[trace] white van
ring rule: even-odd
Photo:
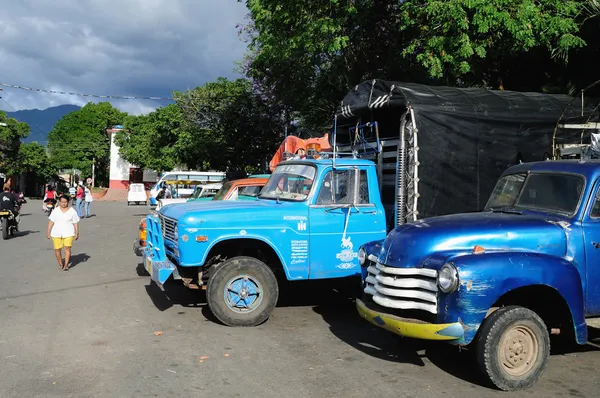
[[[142,203],[146,205],[148,201],[144,184],[138,183],[130,184],[127,199],[128,206],[135,202],[138,205]]]
[[[156,206],[157,202],[156,198],[164,181],[190,181],[199,184],[217,183],[222,182],[225,178],[225,172],[212,172],[190,171],[176,171],[172,172],[164,172],[158,181],[150,190],[150,206]],[[180,189],[179,193],[183,196],[191,196],[194,191],[193,187],[186,189]]]

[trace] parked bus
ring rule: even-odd
[[[179,181],[183,180],[191,182],[190,186],[184,186],[179,189],[180,194],[190,196],[193,194],[195,185],[222,182],[225,178],[225,172],[213,172],[191,171],[175,171],[171,172],[167,172],[163,173],[155,185],[150,188],[150,206],[156,206],[157,202],[156,198],[161,189],[166,181]]]

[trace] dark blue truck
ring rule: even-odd
[[[545,370],[550,352],[550,334],[561,334],[572,337],[578,344],[586,344],[588,333],[586,319],[600,316],[600,161],[559,160],[519,164],[507,169],[499,179],[483,211],[427,218],[398,226],[383,240],[371,242],[361,247],[363,293],[356,305],[361,316],[376,325],[399,335],[420,339],[447,341],[456,345],[473,347],[479,366],[490,381],[502,390],[519,390],[533,385]]]

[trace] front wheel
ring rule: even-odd
[[[235,257],[217,266],[209,277],[207,289],[207,302],[210,309],[217,319],[228,326],[239,326],[246,327],[259,325],[269,317],[276,305],[279,293],[277,280],[272,270],[263,262],[251,257]]]
[[[8,219],[4,217],[1,219],[0,220],[2,232],[2,237],[5,241],[6,240],[9,238],[9,234]]]
[[[550,341],[547,328],[542,319],[534,312],[526,308],[517,306],[507,306],[497,310],[484,320],[475,343],[477,359],[480,368],[486,377],[498,388],[505,391],[513,391],[522,390],[532,386],[541,376],[547,366],[550,350]]]

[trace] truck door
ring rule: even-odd
[[[600,181],[596,181],[594,188],[594,194],[584,216],[583,229],[585,249],[586,267],[585,267],[587,275],[582,275],[582,279],[586,281],[584,288],[586,296],[586,316],[600,315]]]
[[[386,233],[385,222],[385,216],[381,208],[375,172],[364,168],[355,167],[351,168],[339,168],[326,170],[314,197],[309,212],[309,221],[310,239],[309,243],[310,279],[334,278],[355,275],[361,273],[357,257],[359,248],[362,244],[375,240],[384,238]],[[373,173],[374,181],[370,184],[369,171]]]

